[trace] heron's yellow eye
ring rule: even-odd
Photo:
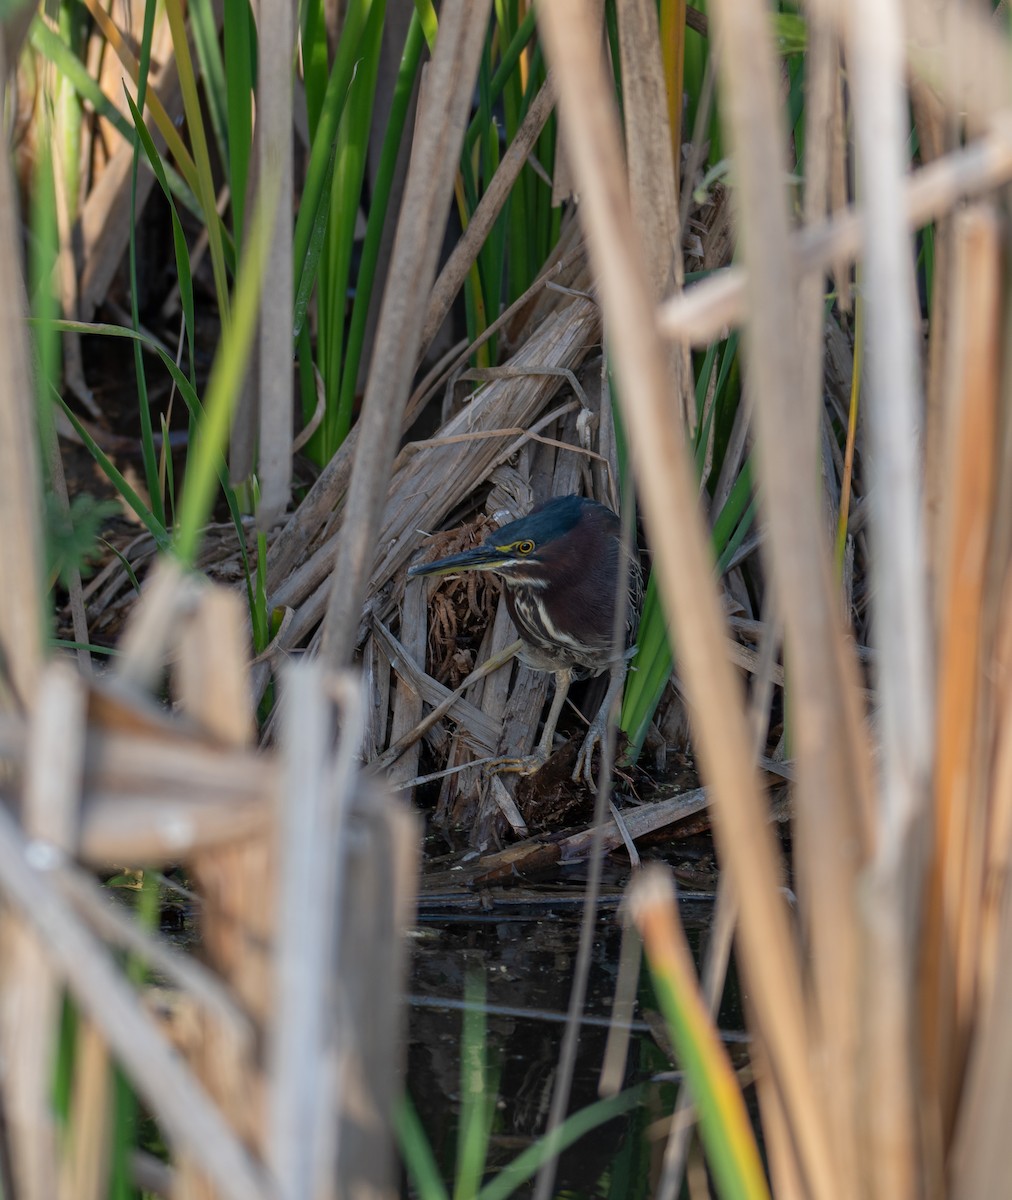
[[[535,544],[532,540],[526,539],[516,544],[516,551],[522,555],[528,555],[534,551]]]

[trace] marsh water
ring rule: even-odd
[[[468,898],[422,894],[412,948],[409,988],[408,1089],[440,1163],[444,1180],[453,1181],[461,1082],[460,1053],[467,976],[484,980],[489,1085],[498,1092],[487,1159],[492,1173],[513,1159],[543,1133],[555,1080],[580,933],[586,868],[582,866],[540,884],[487,890]],[[678,1070],[670,1055],[645,966],[641,965],[623,1086],[649,1082],[644,1104],[586,1135],[561,1157],[553,1195],[623,1198],[650,1196],[663,1151],[667,1124],[676,1096]],[[608,861],[597,914],[591,964],[569,1113],[596,1102],[620,958],[621,928],[617,913],[629,867],[617,855]],[[681,888],[680,914],[698,963],[704,951],[713,912],[714,890]],[[746,1038],[737,983],[732,974],[726,987],[718,1022],[734,1062],[744,1057]],[[531,1195],[530,1186],[514,1194]]]

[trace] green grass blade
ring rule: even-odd
[[[59,35],[37,17],[31,26],[30,39],[32,47],[45,59],[52,62],[63,78],[72,86],[79,97],[93,107],[98,115],[109,121],[130,145],[136,140],[134,130],[122,113],[110,100],[87,71],[86,67]],[[166,164],[164,169],[172,193],[186,209],[199,217],[200,209],[193,192],[176,170]]]
[[[153,514],[80,422],[58,392],[54,391],[53,396],[56,402],[60,405],[86,447],[112,484],[152,535],[159,547],[166,550],[170,547],[170,539],[164,526]]]
[[[321,260],[318,297],[320,315],[317,358],[325,386],[327,405],[323,426],[313,445],[322,462],[330,458],[346,436],[351,424],[353,395],[341,404],[341,384],[349,289],[356,228],[369,141],[385,11],[385,0],[372,0],[360,44],[360,54],[338,131],[338,137],[324,256]]]
[[[449,1200],[449,1195],[443,1183],[439,1168],[421,1122],[414,1107],[405,1094],[394,1113],[393,1125],[407,1170],[422,1200]]]
[[[270,636],[266,589],[266,570],[267,542],[266,535],[261,531],[257,531],[257,556],[255,578],[250,570],[242,528],[240,523],[237,529],[242,547],[248,603],[252,622],[253,642],[255,653],[259,654],[266,648]],[[260,499],[260,488],[255,476],[251,483],[253,512],[259,511]]]
[[[127,94],[126,98],[133,118],[136,131],[152,169],[164,193],[170,209],[177,274],[189,355],[190,377],[194,378],[195,364],[194,340],[195,322],[194,297],[189,253],[182,226],[169,187],[163,164],[151,137],[132,98]]]
[[[681,1066],[690,1085],[707,1160],[722,1200],[769,1200],[769,1191],[742,1093],[729,1060],[701,994],[679,914],[670,875],[663,867],[647,868],[631,886],[629,898],[631,913],[644,942],[654,988]]]
[[[36,402],[42,444],[45,448],[56,444],[49,404],[49,390],[57,388],[60,375],[60,343],[54,326],[59,314],[58,302],[52,287],[53,273],[58,251],[58,237],[54,170],[49,121],[47,116],[41,123],[38,151],[35,159],[31,209],[32,237],[29,242],[29,284],[35,334],[35,352],[37,365]]]
[[[637,652],[631,663],[624,693],[619,725],[629,740],[626,756],[630,762],[635,762],[641,752],[652,717],[672,671],[672,654],[655,574],[651,573],[645,592],[637,641]]]
[[[536,24],[536,10],[531,6],[510,43],[503,53],[489,85],[489,93],[492,104],[497,103],[523,52],[534,32]],[[472,119],[465,136],[464,149],[465,155],[471,151],[483,131],[483,123],[479,114]]]
[[[144,364],[139,343],[134,343],[134,358],[142,457],[153,517],[160,527],[165,527],[165,510],[161,492]],[[137,191],[141,144],[135,138],[131,179],[131,223],[129,243],[129,265],[132,325],[136,331],[140,329],[136,234],[137,230]],[[146,96],[151,44],[155,16],[153,6],[148,6],[145,11],[141,48],[136,109],[143,111]]]
[[[717,561],[717,574],[722,576],[733,550],[729,555],[728,550],[732,535],[748,511],[752,489],[752,477],[751,458],[745,462],[730,491],[726,501],[713,524],[711,537]]]
[[[227,149],[231,127],[226,105],[226,72],[220,49],[215,17],[210,0],[189,0],[188,8],[194,46],[200,67],[202,89],[220,160],[228,162]],[[226,38],[228,34],[227,17],[223,25]]]
[[[276,206],[279,201],[277,181],[265,177],[262,184],[243,259],[237,276],[233,320],[223,334],[208,383],[204,418],[198,424],[195,441],[190,450],[181,503],[175,547],[177,555],[185,565],[192,566],[212,507],[214,488],[235,405],[244,376],[249,353],[255,332],[267,258],[268,243]]]
[[[654,711],[662,696],[673,666],[673,655],[655,575],[652,573],[647,583],[637,639],[637,652],[632,662],[624,695],[619,725],[629,740],[627,755],[629,761],[636,761],[642,749]],[[751,461],[747,460],[733,485],[726,501],[715,521],[711,535],[718,577],[723,575],[731,559],[752,527],[755,518],[756,506],[752,494]]]
[[[98,539],[113,556],[117,558],[138,598],[141,592],[141,586],[133,567],[129,560],[123,552],[111,542],[104,538]],[[120,651],[105,651],[111,653]]]
[[[62,649],[75,650],[84,650],[93,655],[99,655],[109,657],[113,657],[121,653],[117,648],[102,646],[91,643],[85,643],[59,638],[50,638],[50,645]]]
[[[636,1087],[612,1097],[594,1103],[570,1115],[552,1134],[540,1139],[499,1172],[478,1194],[478,1200],[504,1200],[535,1175],[542,1164],[552,1157],[561,1153],[594,1129],[632,1109],[642,1101],[645,1088]]]
[[[303,75],[307,109],[307,120],[311,145],[315,141],[330,73],[328,54],[326,14],[324,0],[303,0],[301,23]]]
[[[171,30],[177,70],[196,171],[197,195],[203,212],[218,306],[223,328],[227,328],[231,318],[225,255],[213,176],[198,90],[188,43],[185,18],[180,0],[165,0],[165,9]]]
[[[419,18],[425,40],[430,52],[433,50],[438,32],[438,18],[432,0],[414,0],[415,15]]]
[[[297,342],[305,328],[305,316],[316,281],[320,259],[324,248],[329,215],[329,200],[336,160],[336,144],[326,163],[323,185],[328,204],[321,205],[308,232],[308,241],[302,261],[294,301],[293,324],[293,336]],[[295,261],[297,269],[300,260],[296,256]]]
[[[712,449],[712,459],[707,484],[712,489],[715,484],[721,468],[740,399],[740,383],[739,336],[735,331],[719,347],[719,365],[712,404],[706,418],[697,449],[697,472],[701,478],[706,446],[710,438],[710,427],[713,426]]]
[[[160,420],[162,439],[162,444],[159,469],[163,492],[168,498],[170,518],[174,525],[175,519],[175,483],[173,462],[171,450],[169,425],[164,414],[161,414]]]
[[[226,157],[231,195],[233,236],[237,247],[241,246],[245,219],[245,206],[253,135],[252,118],[252,100],[256,75],[255,29],[248,0],[225,0],[223,29],[226,73],[227,143]]]
[[[486,1053],[485,991],[482,979],[477,974],[470,974],[465,985],[465,1003],[460,1062],[460,1108],[454,1200],[468,1200],[478,1192],[484,1172],[492,1120],[494,1115],[496,1087],[490,1079]]]
[[[300,297],[309,298],[317,260],[309,258],[311,245],[319,236],[320,226],[326,227],[338,127],[346,102],[370,5],[368,0],[352,0],[348,7],[336,57],[319,110],[319,118],[315,132],[293,239],[293,257],[296,282],[295,289],[297,314]],[[297,337],[301,322],[296,318],[294,324]]]

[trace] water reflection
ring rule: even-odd
[[[486,982],[487,1039],[489,1059],[498,1075],[498,1101],[488,1158],[492,1170],[514,1158],[544,1131],[553,1086],[578,943],[583,893],[572,877],[559,884],[485,892],[471,899],[470,911],[448,898],[424,897],[413,951],[410,990],[408,1086],[447,1181],[452,1180],[460,1084],[459,1059],[465,980],[469,972],[480,972]],[[648,1137],[648,1128],[672,1112],[678,1074],[668,1055],[651,1033],[655,1004],[645,967],[641,971],[625,1085],[664,1077],[651,1088],[645,1105],[586,1136],[561,1157],[555,1195],[629,1197],[647,1195],[663,1149],[663,1138]],[[618,880],[601,899],[569,1112],[595,1102],[619,960]],[[702,953],[712,911],[712,897],[697,895],[681,898],[682,919],[696,954]],[[737,987],[732,978],[725,993],[719,1024],[731,1043],[745,1041]]]

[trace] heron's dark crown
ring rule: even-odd
[[[484,543],[485,547],[503,553],[503,561],[493,569],[508,581],[516,581],[535,588],[548,586],[551,576],[547,573],[556,559],[554,548],[560,548],[561,541],[576,530],[578,537],[584,523],[590,524],[599,512],[613,518],[611,512],[595,502],[576,494],[551,499],[536,507],[528,515],[501,528]],[[589,527],[586,534],[592,536]]]

